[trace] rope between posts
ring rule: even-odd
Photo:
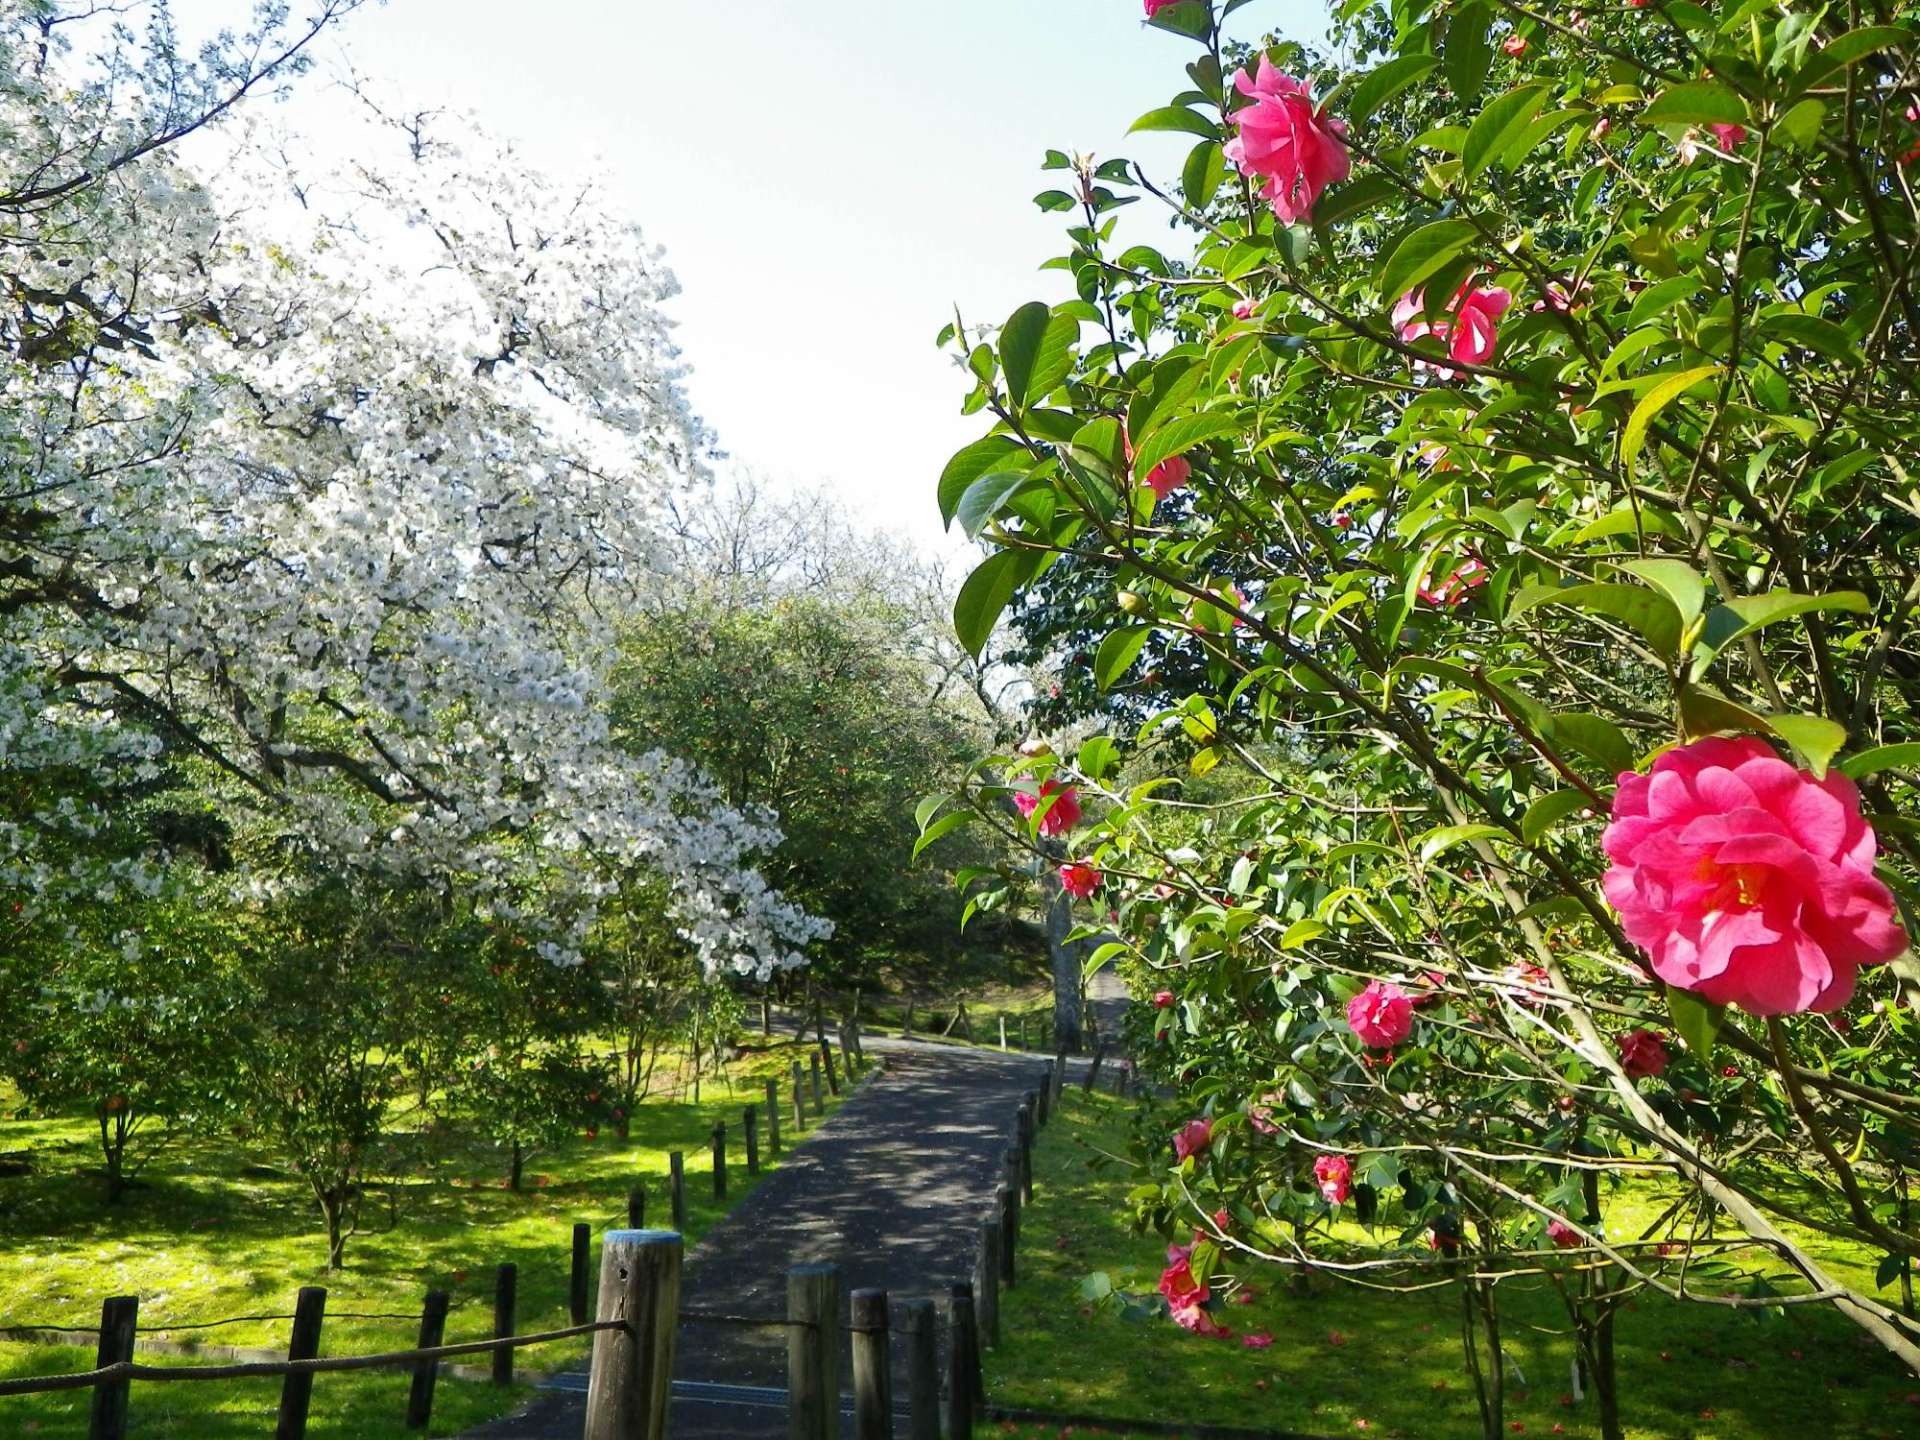
[[[132,1380],[159,1382],[227,1380],[391,1367],[569,1339],[609,1330],[627,1330],[627,1322],[608,1319],[560,1330],[372,1355],[204,1366],[152,1366],[124,1360],[86,1372],[0,1381],[0,1396],[86,1388]]]
[[[145,1335],[168,1334],[185,1331],[214,1329],[237,1324],[288,1321],[298,1318],[293,1313],[275,1313],[231,1317],[219,1320],[186,1323],[158,1322],[142,1319],[141,1333]],[[28,1323],[0,1326],[0,1338],[13,1339],[37,1333],[98,1336],[99,1324],[77,1326]],[[329,1312],[324,1316],[328,1322],[349,1320],[370,1321],[419,1321],[420,1312]],[[471,1304],[471,1300],[461,1300],[449,1306],[449,1313]]]

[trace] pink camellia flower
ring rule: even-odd
[[[1273,1343],[1274,1338],[1270,1333],[1260,1332],[1247,1334],[1242,1337],[1243,1346],[1250,1349],[1262,1349],[1269,1348]]]
[[[1478,286],[1470,276],[1453,295],[1445,315],[1430,321],[1425,318],[1424,290],[1415,290],[1403,296],[1394,308],[1391,321],[1404,344],[1430,335],[1444,342],[1452,359],[1465,364],[1484,365],[1492,359],[1497,347],[1497,322],[1513,302],[1511,292],[1501,287]],[[1451,373],[1454,367],[1423,361],[1415,361],[1422,368]]]
[[[1603,846],[1612,863],[1602,885],[1629,938],[1646,950],[1655,974],[1670,985],[1762,1015],[1837,1010],[1849,1000],[1861,965],[1882,963],[1902,953],[1906,945],[1888,888],[1873,874],[1876,836],[1861,814],[1856,786],[1835,772],[1820,780],[1791,766],[1757,737],[1713,738],[1666,751],[1647,775],[1621,774]]]
[[[1350,1196],[1352,1168],[1350,1160],[1344,1155],[1324,1154],[1316,1159],[1313,1169],[1316,1183],[1322,1195],[1331,1206],[1345,1203]]]
[[[1040,822],[1039,833],[1043,836],[1057,836],[1071,830],[1081,819],[1081,810],[1076,791],[1070,786],[1062,786],[1059,781],[1049,780],[1042,784],[1037,793],[1018,789],[1014,793],[1014,801],[1023,818],[1031,818],[1043,802],[1054,796],[1058,796]]]
[[[1656,1032],[1645,1029],[1635,1029],[1622,1036],[1618,1046],[1622,1069],[1629,1078],[1637,1079],[1661,1076],[1669,1062],[1669,1055],[1662,1036]]]
[[[1157,501],[1164,501],[1169,494],[1187,484],[1191,476],[1191,464],[1183,456],[1173,456],[1161,462],[1150,471],[1143,482],[1154,494]]]
[[[1252,316],[1254,309],[1254,302],[1249,299],[1242,299],[1233,305],[1231,313],[1236,320],[1246,320]]]
[[[1581,1236],[1571,1226],[1559,1219],[1554,1219],[1547,1224],[1546,1231],[1547,1238],[1557,1247],[1563,1249],[1576,1248],[1584,1243]]]
[[[1192,1273],[1189,1260],[1190,1247],[1172,1247],[1180,1252],[1176,1257],[1170,1249],[1170,1262],[1163,1272],[1158,1286],[1159,1292],[1174,1310],[1202,1305],[1211,1297],[1208,1287],[1200,1283]]]
[[[1223,1233],[1231,1229],[1232,1225],[1232,1216],[1224,1207],[1215,1211],[1211,1217],[1216,1230]]]
[[[1346,1013],[1350,1027],[1363,1044],[1372,1049],[1388,1049],[1404,1040],[1410,1033],[1412,1025],[1412,1004],[1409,996],[1396,985],[1375,979],[1369,982],[1364,989],[1347,1002]]]
[[[1189,1122],[1176,1132],[1173,1138],[1173,1146],[1177,1159],[1182,1160],[1206,1150],[1210,1146],[1213,1124],[1211,1118],[1202,1117]]]
[[[1560,281],[1554,280],[1547,284],[1544,297],[1531,307],[1534,313],[1549,311],[1561,314],[1567,314],[1583,306],[1590,297],[1591,285],[1583,280],[1570,287]]]
[[[1502,48],[1507,55],[1517,57],[1525,53],[1528,47],[1528,42],[1524,37],[1516,33],[1511,33],[1502,41]]]
[[[1737,148],[1746,141],[1748,133],[1744,126],[1734,123],[1711,122],[1708,126],[1721,149],[1730,151]]]
[[[1329,184],[1347,179],[1351,165],[1343,142],[1344,124],[1317,111],[1304,83],[1277,70],[1263,54],[1256,75],[1241,70],[1235,77],[1235,88],[1253,101],[1230,116],[1239,133],[1225,148],[1225,154],[1245,175],[1265,181],[1260,193],[1285,225],[1310,220],[1313,206]]]
[[[1059,867],[1059,877],[1063,888],[1068,894],[1081,899],[1089,898],[1099,889],[1103,877],[1098,869],[1085,861],[1072,861]]]
[[[1228,1339],[1232,1337],[1233,1332],[1230,1328],[1219,1325],[1205,1309],[1199,1306],[1186,1306],[1172,1309],[1171,1316],[1175,1323],[1196,1334],[1206,1338]]]
[[[1264,1135],[1271,1136],[1280,1134],[1280,1126],[1273,1120],[1274,1110],[1269,1103],[1258,1103],[1249,1107],[1248,1115],[1249,1123],[1255,1130]],[[1263,1097],[1263,1101],[1271,1100],[1273,1096]]]
[[[1175,1002],[1174,993],[1169,990],[1159,990],[1153,997],[1152,1002],[1155,1008],[1160,1009],[1170,1008]]]
[[[1490,573],[1485,564],[1477,557],[1470,556],[1436,585],[1424,585],[1418,588],[1418,597],[1424,602],[1437,607],[1456,608],[1468,599],[1472,590],[1486,584]]]

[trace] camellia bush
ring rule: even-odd
[[[1488,1433],[1501,1429],[1497,1279],[1531,1271],[1560,1287],[1608,1436],[1621,1434],[1612,1328],[1624,1300],[1647,1290],[1721,1309],[1833,1306],[1906,1366],[1920,1368],[1909,1273],[1920,1244],[1908,1201],[1916,1154],[1913,781],[1920,770],[1916,369],[1920,23],[1902,7],[1627,0],[1590,7],[1410,0],[1340,6],[1331,58],[1255,32],[1252,0],[1147,0],[1180,87],[1133,127],[1194,138],[1179,175],[1054,151],[1040,208],[1062,213],[1074,299],[1024,305],[997,328],[948,327],[986,433],[952,459],[938,485],[943,514],[989,547],[955,608],[960,637],[978,650],[1009,611],[1026,639],[1081,658],[1083,710],[1114,722],[1068,753],[1040,741],[982,761],[967,789],[922,803],[922,831],[992,824],[1040,849],[1063,842],[1095,964],[1116,963],[1152,1001],[1139,1048],[1184,1105],[1177,1134],[1155,1133],[1155,1183],[1135,1193],[1142,1219],[1177,1234],[1161,1291],[1174,1321],[1221,1335],[1231,1270],[1269,1262],[1377,1284],[1455,1282]],[[1879,1260],[1876,1289],[1820,1258],[1828,1241]],[[1352,1216],[1381,1242],[1358,1251],[1330,1231]],[[967,877],[987,906],[1005,881]]]

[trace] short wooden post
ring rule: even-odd
[[[641,1229],[645,1227],[645,1192],[643,1187],[635,1186],[629,1190],[627,1205],[628,1229]]]
[[[999,1048],[1003,1053],[1008,1051],[1008,1042],[1006,1017],[1003,1011],[998,1017],[999,1039]]]
[[[791,1074],[793,1090],[794,1124],[797,1133],[804,1126],[805,1114],[803,1096],[803,1068],[800,1060],[793,1060],[791,1064]]]
[[[818,1049],[819,1057],[825,1069],[827,1085],[830,1093],[836,1096],[840,1093],[839,1077],[833,1059],[831,1046],[822,1027],[818,1039]]]
[[[946,1440],[971,1440],[973,1415],[972,1363],[968,1348],[971,1326],[972,1298],[967,1285],[957,1283],[952,1286],[950,1298],[946,1398]]]
[[[727,1197],[726,1138],[726,1127],[724,1122],[716,1121],[711,1132],[712,1182],[712,1193],[715,1200],[723,1200]]]
[[[569,1293],[571,1325],[586,1324],[589,1314],[589,1275],[591,1236],[591,1226],[583,1222],[572,1226]]]
[[[1046,1068],[1043,1085],[1033,1096],[1036,1103],[1035,1116],[1036,1128],[1043,1128],[1048,1121],[1051,1107],[1050,1102],[1052,1087],[1052,1065],[1050,1062]]]
[[[753,1176],[759,1174],[758,1114],[756,1105],[747,1105],[744,1110],[745,1154],[748,1173]]]
[[[669,1158],[670,1170],[669,1181],[670,1214],[675,1231],[685,1232],[686,1224],[686,1215],[684,1173],[684,1157],[682,1152],[672,1151]]]
[[[1106,1054],[1107,1047],[1105,1038],[1096,1041],[1094,1052],[1086,1074],[1083,1080],[1083,1090],[1091,1094],[1096,1088],[1098,1074]]]
[[[497,1266],[494,1305],[494,1339],[512,1338],[516,1332],[517,1286],[517,1266],[511,1262]],[[516,1352],[509,1346],[492,1351],[492,1382],[499,1387],[512,1384]]]
[[[819,1054],[815,1053],[810,1057],[811,1071],[811,1083],[813,1112],[817,1116],[824,1112],[824,1099],[822,1085],[821,1060]]]
[[[1016,1281],[1015,1253],[1017,1246],[1019,1215],[1016,1190],[1009,1183],[1001,1183],[995,1189],[995,1207],[1000,1229],[1001,1243],[999,1258],[1001,1285],[1007,1289],[1014,1288]]]
[[[1067,1053],[1065,1047],[1058,1047],[1056,1051],[1053,1066],[1050,1073],[1050,1079],[1053,1092],[1052,1098],[1055,1103],[1059,1101],[1066,1071],[1066,1059]]]
[[[788,1272],[788,1348],[789,1440],[837,1440],[839,1433],[840,1276],[836,1265],[819,1263],[791,1267]]]
[[[940,1440],[940,1391],[934,1305],[932,1300],[923,1298],[907,1301],[903,1308],[904,1328],[906,1336],[910,1427],[910,1440]]]
[[[780,1109],[777,1079],[769,1076],[765,1082],[765,1108],[767,1119],[769,1153],[776,1158],[781,1155]]]
[[[96,1369],[132,1360],[137,1329],[138,1296],[111,1297],[103,1302],[96,1358]],[[130,1381],[123,1379],[97,1385],[94,1390],[88,1435],[90,1440],[124,1440],[127,1429]]]
[[[914,1001],[909,997],[906,1007],[903,1024],[902,1033],[902,1039],[911,1039],[913,1032]]]
[[[405,1417],[406,1428],[425,1429],[429,1425],[438,1370],[438,1361],[429,1357],[413,1361],[411,1383]],[[424,1350],[440,1346],[443,1342],[450,1296],[445,1291],[430,1291],[425,1297],[419,1330],[417,1348]]]
[[[1023,1012],[1018,1018],[1018,1037],[1019,1047],[1023,1052],[1031,1049],[1028,1036],[1029,1016]]]
[[[318,1356],[327,1292],[322,1287],[302,1287],[298,1292],[288,1349],[288,1360],[314,1359]],[[295,1372],[284,1375],[274,1440],[303,1440],[306,1430],[314,1378],[313,1374]]]
[[[855,1434],[856,1440],[893,1440],[893,1413],[887,1291],[880,1289],[856,1289],[850,1296]]]
[[[999,1223],[996,1219],[982,1222],[973,1280],[977,1326],[984,1345],[997,1348],[1000,1341],[998,1293],[1001,1270],[1000,1254],[1002,1241]]]
[[[604,1235],[596,1321],[621,1321],[621,1328],[598,1331],[594,1336],[583,1440],[665,1440],[678,1321],[683,1249],[682,1235],[669,1231],[614,1230]]]
[[[1033,1183],[1032,1150],[1034,1135],[1033,1121],[1035,1104],[1032,1094],[1018,1109],[1016,1123],[1016,1138],[1020,1161],[1021,1187],[1023,1199],[1027,1204],[1032,1202],[1034,1191]]]

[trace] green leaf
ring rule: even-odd
[[[1904,742],[1875,747],[1849,757],[1841,762],[1838,768],[1842,774],[1857,780],[1886,769],[1920,769],[1920,743]]]
[[[1004,462],[1014,455],[1026,455],[1024,448],[1016,441],[1004,435],[992,435],[967,446],[953,456],[943,471],[938,486],[938,496],[943,521],[950,528],[961,499],[976,480],[993,469],[1004,468]]]
[[[1449,24],[1444,44],[1444,55],[1448,85],[1462,102],[1473,100],[1483,86],[1494,53],[1490,36],[1491,8],[1480,0],[1470,0],[1456,11]]]
[[[1716,123],[1734,124],[1745,123],[1749,118],[1747,104],[1737,93],[1717,81],[1691,81],[1670,87],[1657,96],[1641,115],[1642,122],[1648,125],[1670,123],[1700,125]]]
[[[1006,607],[1010,602],[1017,582],[1021,557],[1014,551],[1000,551],[991,556],[971,573],[962,586],[955,602],[954,621],[956,635],[971,656],[979,657]]]
[[[1151,626],[1128,626],[1113,631],[1104,637],[1096,653],[1094,667],[1095,680],[1101,689],[1109,689],[1121,679],[1136,661],[1151,632]]]
[[[1689,1048],[1704,1061],[1710,1059],[1724,1018],[1725,1006],[1711,1005],[1693,993],[1668,985],[1665,989],[1669,1012],[1674,1028]]]
[[[1691,738],[1724,732],[1766,734],[1771,730],[1767,717],[1704,686],[1689,684],[1681,687],[1679,698],[1679,716],[1684,736]]]
[[[1400,56],[1388,61],[1362,77],[1353,90],[1347,104],[1347,122],[1355,126],[1363,126],[1382,103],[1424,75],[1438,63],[1437,57],[1427,54],[1410,54]]]
[[[1059,314],[1051,317],[1042,337],[1024,395],[1024,405],[1037,404],[1065,381],[1071,369],[1072,351],[1080,336],[1080,321],[1070,314]]]
[[[1621,568],[1639,577],[1663,592],[1673,601],[1679,612],[1683,628],[1701,614],[1705,602],[1706,590],[1704,578],[1690,565],[1680,560],[1657,558],[1625,562]]]
[[[1470,223],[1459,220],[1441,220],[1423,226],[1404,237],[1386,259],[1379,272],[1379,287],[1384,300],[1390,305],[1417,288],[1442,267],[1465,251],[1477,237]]]
[[[1209,139],[1202,142],[1191,151],[1183,169],[1182,192],[1190,209],[1201,210],[1210,204],[1225,177],[1226,169],[1222,145],[1216,140]]]
[[[1843,725],[1823,717],[1801,714],[1772,714],[1767,717],[1769,727],[1789,744],[1804,759],[1816,778],[1824,778],[1832,759],[1846,743],[1847,731]]]
[[[1122,942],[1111,941],[1099,945],[1082,964],[1082,980],[1089,979],[1113,959],[1129,951],[1129,947]]]
[[[917,859],[924,850],[943,837],[968,824],[974,819],[973,812],[965,810],[958,810],[945,815],[924,830],[914,844],[912,858]]]
[[[1509,92],[1497,98],[1485,107],[1469,128],[1462,152],[1461,181],[1466,183],[1498,160],[1522,135],[1538,113],[1549,93],[1544,85],[1530,85]]]
[[[1841,327],[1820,317],[1789,312],[1770,315],[1761,319],[1756,326],[1758,333],[1768,339],[1814,351],[1850,369],[1862,360],[1857,346]]]
[[[923,797],[916,806],[915,817],[917,830],[923,831],[932,815],[951,799],[950,795],[943,793],[935,793]]]
[[[1330,227],[1373,208],[1398,194],[1398,188],[1391,177],[1375,172],[1368,172],[1351,181],[1325,193],[1314,208],[1314,225],[1321,227]]]
[[[1587,807],[1590,803],[1586,796],[1577,790],[1560,790],[1545,796],[1530,805],[1523,816],[1520,827],[1522,840],[1530,844],[1536,842],[1561,821]]]
[[[1080,1285],[1080,1292],[1083,1299],[1093,1303],[1100,1303],[1113,1294],[1114,1288],[1111,1278],[1106,1272],[1093,1272],[1084,1277]]]
[[[1817,596],[1803,595],[1785,591],[1775,591],[1755,596],[1739,597],[1708,611],[1702,636],[1695,648],[1690,677],[1699,680],[1718,653],[1730,644],[1763,627],[1792,616],[1821,611],[1870,612],[1871,607],[1863,593],[1846,591]]]
[[[1676,655],[1683,626],[1680,611],[1668,596],[1634,584],[1588,583],[1565,587],[1550,584],[1530,586],[1512,599],[1506,612],[1509,623],[1530,610],[1548,605],[1563,606],[1608,616],[1636,630],[1660,656]]]
[[[1633,748],[1617,726],[1600,716],[1577,712],[1553,714],[1544,728],[1544,737],[1555,750],[1563,752],[1571,750],[1592,760],[1611,775],[1633,770],[1635,758]]]
[[[1622,469],[1631,467],[1643,447],[1648,428],[1661,411],[1682,393],[1706,379],[1719,374],[1723,368],[1718,364],[1694,368],[1665,377],[1648,392],[1637,404],[1622,435],[1620,452]]]
[[[1188,133],[1211,139],[1218,139],[1221,133],[1219,125],[1197,112],[1184,106],[1175,105],[1154,109],[1139,117],[1129,128],[1128,133],[1160,131],[1171,131]]]
[[[954,512],[968,538],[974,538],[991,521],[1014,491],[1026,483],[1029,477],[1023,472],[994,471],[983,476],[967,488]]]
[[[1794,105],[1775,122],[1772,134],[1793,148],[1804,150],[1809,147],[1817,136],[1826,112],[1826,105],[1818,99],[1808,98]]]
[[[1164,460],[1183,453],[1208,440],[1240,431],[1246,422],[1237,414],[1219,411],[1207,411],[1172,420],[1158,427],[1137,446],[1134,458],[1134,474],[1142,479]]]
[[[1440,827],[1428,832],[1421,837],[1418,848],[1419,858],[1423,864],[1430,863],[1445,851],[1463,843],[1484,839],[1511,840],[1511,833],[1497,826],[1469,823]]]
[[[1076,766],[1089,780],[1097,783],[1101,782],[1119,758],[1118,748],[1110,737],[1096,734],[1082,742],[1076,754]]]
[[[1200,41],[1206,40],[1213,29],[1211,6],[1206,0],[1183,0],[1157,12],[1148,22],[1151,27],[1163,29]]]
[[[1280,941],[1280,948],[1285,949],[1297,948],[1327,933],[1329,927],[1321,921],[1308,918],[1303,918],[1293,922],[1283,934]]]
[[[1044,341],[1053,319],[1047,305],[1038,301],[1027,303],[1014,312],[1000,329],[998,347],[1001,368],[1005,376],[1009,397],[1016,406],[1024,405]]]

